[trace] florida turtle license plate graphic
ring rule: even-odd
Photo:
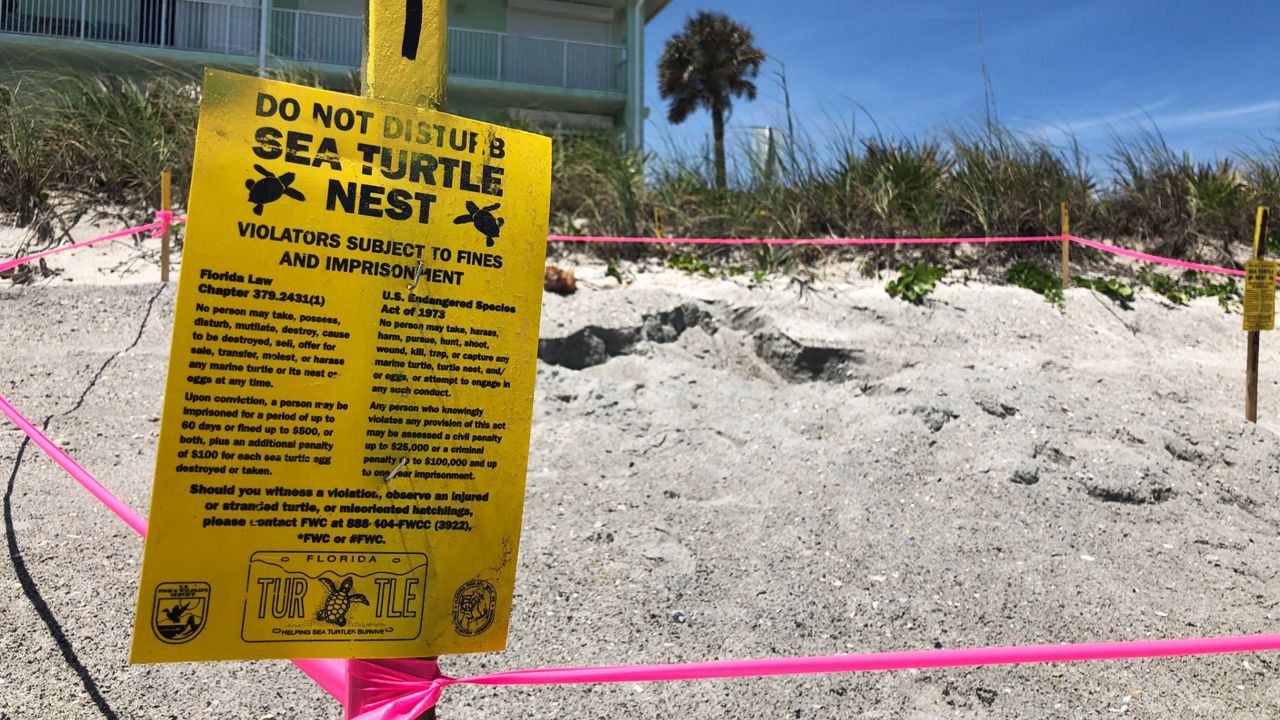
[[[241,634],[245,642],[277,642],[331,640],[414,640],[421,633],[427,572],[427,556],[417,553],[259,551],[250,557]]]

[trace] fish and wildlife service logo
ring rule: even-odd
[[[197,637],[204,627],[208,612],[211,590],[209,584],[202,582],[169,582],[158,584],[154,594],[152,621],[152,629],[158,639],[168,644],[183,644]]]
[[[263,176],[259,178],[249,178],[244,182],[248,191],[248,202],[253,205],[253,213],[258,216],[262,215],[264,205],[274,202],[283,196],[287,196],[296,200],[305,201],[305,196],[298,190],[290,187],[295,179],[295,174],[291,171],[278,176],[257,163],[252,166]]]
[[[453,605],[453,619],[455,630],[458,634],[467,637],[477,636],[486,631],[491,625],[497,612],[496,591],[492,584],[484,580],[474,579],[463,584],[455,593]]]

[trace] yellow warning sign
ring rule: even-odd
[[[1243,329],[1249,332],[1274,330],[1275,320],[1276,277],[1279,263],[1275,261],[1253,259],[1245,262],[1246,279],[1243,306]]]
[[[206,74],[147,542],[133,640],[134,662],[303,657],[405,657],[499,650],[505,645],[521,526],[550,190],[548,138],[427,110],[212,70]]]

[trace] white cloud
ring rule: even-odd
[[[1273,100],[1226,109],[1193,112],[1154,118],[1155,125],[1160,128],[1181,128],[1215,124],[1220,122],[1253,115],[1280,112],[1280,100]]]
[[[1177,96],[1170,96],[1134,110],[1118,112],[1106,115],[1058,124],[1048,124],[1031,130],[1032,133],[1050,139],[1071,134],[1075,135],[1090,134],[1084,131],[1103,129],[1110,129],[1118,123],[1130,122],[1140,125],[1150,124],[1161,131],[1214,125],[1241,118],[1270,113],[1280,113],[1280,100],[1276,99],[1234,107],[1160,115],[1154,115],[1153,111],[1173,102]]]
[[[1047,124],[1031,130],[1032,134],[1038,135],[1051,139],[1061,136],[1074,135],[1081,135],[1083,131],[1101,128],[1106,128],[1123,121],[1144,121],[1151,117],[1152,112],[1171,103],[1176,99],[1177,95],[1170,95],[1151,103],[1142,105],[1135,109],[1118,112],[1086,119],[1054,124]]]

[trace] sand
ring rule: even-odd
[[[892,650],[1264,633],[1275,629],[1280,517],[1280,369],[1273,335],[1264,336],[1260,423],[1242,421],[1244,337],[1239,316],[1207,298],[1177,309],[1148,291],[1125,310],[1087,289],[1068,290],[1065,312],[1018,288],[948,281],[920,307],[892,299],[849,264],[824,267],[816,280],[707,278],[654,267],[626,266],[632,282],[621,287],[597,261],[568,257],[581,282],[574,296],[545,296],[525,519],[510,645],[505,653],[444,658],[444,671],[453,676],[537,666],[667,662]],[[142,542],[59,470],[6,425],[0,429],[0,463],[7,486],[4,528],[12,560],[0,567],[0,718],[339,718],[339,706],[286,662],[129,666],[127,655]],[[1280,663],[1272,653],[1197,658],[608,686],[447,689],[441,718],[778,718],[1275,717],[1280,715]],[[0,391],[35,421],[50,417],[49,434],[131,505],[148,508],[174,298],[143,263],[129,283],[98,271],[104,260],[50,260],[67,271],[53,280],[0,290]]]

